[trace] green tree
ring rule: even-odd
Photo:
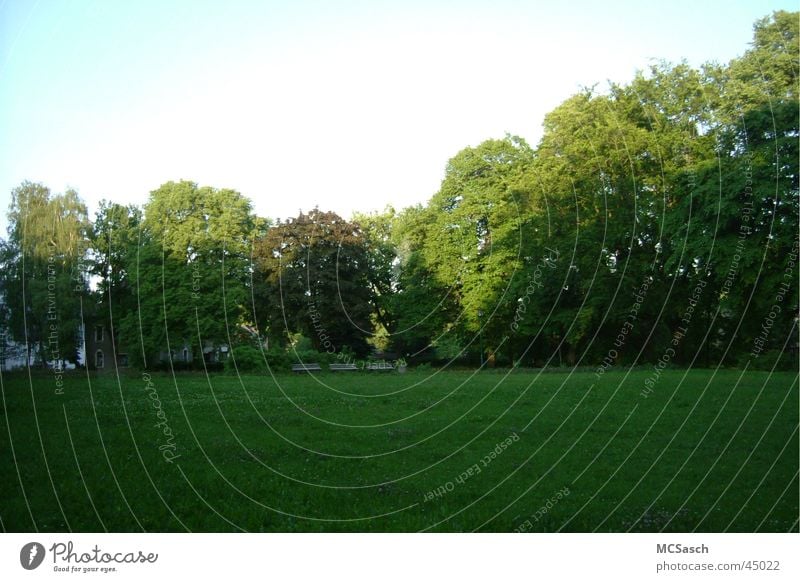
[[[102,324],[112,335],[115,350],[119,350],[119,323],[128,314],[136,312],[137,306],[135,292],[136,281],[130,271],[133,264],[131,258],[136,255],[140,237],[143,217],[141,209],[132,205],[126,206],[103,200],[100,204],[93,224],[91,241],[92,249],[92,272],[97,278],[93,309],[88,310],[92,315],[91,319],[93,324]],[[138,354],[139,342],[127,346]]]
[[[129,345],[141,344],[146,357],[155,360],[168,349],[175,350],[185,342],[189,345],[196,360],[202,357],[203,344],[210,342],[216,344],[229,343],[229,338],[237,334],[238,327],[253,320],[248,308],[250,301],[250,253],[252,241],[261,222],[253,215],[250,201],[234,190],[198,186],[192,182],[167,182],[152,193],[144,209],[144,216],[135,248],[129,247],[124,267],[126,277],[133,284],[136,309],[123,317],[120,324],[123,340]]]
[[[477,335],[480,330],[490,352],[494,351],[507,331],[510,314],[508,296],[512,280],[522,267],[521,252],[521,226],[530,207],[532,192],[529,172],[534,152],[522,139],[510,135],[501,140],[488,140],[474,148],[466,148],[449,161],[441,187],[428,204],[432,219],[427,230],[422,249],[423,258],[440,285],[447,285],[461,310],[457,326],[463,338],[477,345]]]
[[[380,349],[387,349],[390,344],[390,338],[396,327],[396,321],[392,306],[392,302],[397,286],[398,263],[397,250],[392,240],[393,223],[396,217],[396,211],[391,207],[387,207],[383,212],[367,213],[355,213],[352,220],[363,234],[367,261],[367,278],[370,288],[373,327],[375,331],[370,342]]]
[[[41,365],[62,360],[78,361],[83,299],[88,298],[88,286],[85,274],[88,244],[89,225],[86,208],[75,191],[69,190],[63,194],[53,195],[47,187],[37,183],[24,182],[12,191],[12,200],[8,215],[8,239],[3,249],[1,281],[9,329],[14,340],[25,344],[29,352],[29,362],[33,351]]]
[[[407,357],[415,360],[435,357],[434,345],[449,335],[454,338],[457,334],[452,324],[458,318],[458,304],[448,285],[438,282],[432,266],[428,264],[423,253],[423,247],[434,217],[433,213],[426,208],[415,206],[406,209],[395,216],[392,223],[391,242],[397,255],[394,292],[390,302],[390,310],[394,324],[390,344],[392,349]],[[457,336],[456,343],[463,345],[463,339]]]

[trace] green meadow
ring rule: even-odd
[[[301,532],[305,531],[564,532],[689,531],[781,532],[798,530],[798,386],[796,373],[666,370],[649,393],[643,389],[652,370],[621,372],[522,371],[367,373],[261,376],[204,375],[77,375],[65,377],[60,394],[52,375],[3,374],[0,437],[0,517],[4,531],[158,532],[207,531]]]

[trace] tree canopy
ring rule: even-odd
[[[152,192],[143,209],[104,201],[91,224],[84,204],[73,190],[56,196],[41,184],[26,182],[13,191],[8,238],[2,243],[2,320],[15,340],[38,346],[44,355],[53,314],[62,355],[73,359],[82,316],[104,321],[144,367],[160,360],[178,345],[187,345],[199,359],[208,343],[294,349],[299,345],[327,354],[399,354],[411,360],[512,365],[606,365],[663,361],[666,352],[671,362],[739,365],[764,353],[797,350],[798,167],[800,126],[798,98],[798,13],[778,12],[755,23],[750,50],[726,64],[655,63],[626,84],[581,90],[546,115],[542,140],[534,146],[511,134],[462,149],[448,161],[439,189],[425,205],[355,215],[349,220],[319,208],[276,222],[257,217],[249,199],[234,190],[199,186],[191,181],[168,182]]]

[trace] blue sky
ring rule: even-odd
[[[56,192],[75,187],[93,210],[101,198],[143,204],[151,191],[167,180],[190,179],[204,185],[235,188],[252,199],[260,216],[287,217],[317,205],[349,216],[352,211],[425,202],[438,188],[447,160],[464,147],[510,132],[537,143],[544,115],[582,86],[627,80],[654,59],[725,62],[746,51],[754,21],[778,9],[797,10],[797,2],[751,0],[744,2],[515,2],[509,1],[285,2],[0,1],[0,210],[9,207],[11,189],[25,179],[43,182]]]

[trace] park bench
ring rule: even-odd
[[[296,364],[292,365],[292,371],[297,373],[304,372],[321,371],[321,366],[317,363],[302,363],[300,364]]]
[[[334,363],[329,365],[329,369],[333,372],[340,371],[352,371],[359,370],[355,363]]]
[[[395,369],[393,364],[389,362],[372,362],[368,363],[366,369],[372,371],[390,371]]]

